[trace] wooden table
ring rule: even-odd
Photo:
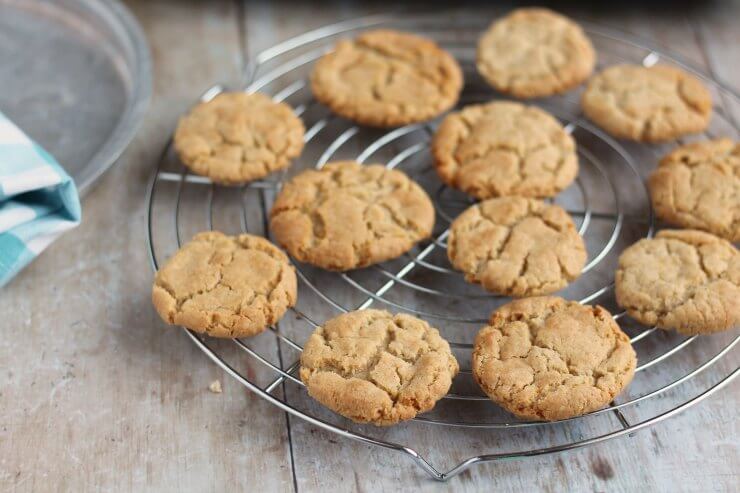
[[[566,454],[477,466],[446,485],[434,483],[400,455],[341,439],[288,416],[243,389],[208,361],[178,329],[165,329],[149,304],[151,276],[145,245],[145,182],[179,115],[214,81],[238,84],[246,59],[258,50],[293,35],[330,22],[383,10],[384,6],[344,1],[305,5],[299,2],[253,3],[143,0],[128,2],[149,36],[155,67],[154,96],[149,114],[138,136],[117,165],[85,200],[83,226],[61,239],[0,292],[0,362],[0,491],[118,490],[341,491],[428,489],[523,491],[736,491],[740,486],[738,424],[739,388],[736,384],[677,417],[634,436]],[[574,14],[651,39],[668,47],[736,88],[740,82],[740,10],[736,2],[713,6],[656,10],[579,11]],[[209,393],[208,385],[218,378],[223,384],[223,394]],[[737,352],[727,365],[737,365]]]

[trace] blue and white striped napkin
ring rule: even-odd
[[[53,157],[31,140],[16,126],[0,112],[0,287],[5,284],[61,234],[79,224],[81,217],[79,197],[74,183]]]

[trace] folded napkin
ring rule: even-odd
[[[53,157],[29,138],[0,112],[0,288],[61,234],[79,224],[81,217],[79,197],[74,183]]]

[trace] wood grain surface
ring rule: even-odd
[[[145,189],[149,175],[179,116],[212,83],[240,84],[248,57],[280,40],[332,22],[388,9],[384,4],[341,1],[309,3],[172,0],[126,2],[142,24],[151,45],[155,74],[154,98],[146,120],[134,143],[85,200],[83,225],[57,242],[0,292],[0,491],[394,491],[398,490],[513,491],[737,491],[740,487],[739,386],[735,383],[689,411],[638,434],[569,453],[475,466],[448,484],[435,483],[402,455],[340,438],[283,413],[247,391],[212,364],[178,329],[165,328],[149,305],[151,274],[145,241],[146,214]],[[740,83],[740,8],[736,2],[716,2],[704,7],[588,10],[566,7],[564,12],[617,28],[666,46],[736,89]],[[508,437],[446,429],[409,427],[392,432],[395,440],[415,439],[441,465],[452,465],[452,457],[483,451]],[[256,366],[243,369],[253,378],[270,377],[264,368]],[[725,372],[738,366],[737,351],[723,362]],[[207,388],[217,378],[223,385],[223,393],[212,393]]]

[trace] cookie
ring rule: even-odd
[[[529,197],[551,197],[570,185],[578,174],[578,163],[575,142],[554,117],[539,108],[512,102],[497,101],[486,104],[465,106],[461,111],[447,115],[433,137],[432,146],[435,167],[441,180],[449,186],[459,189],[479,199],[513,195]]]
[[[700,142],[682,146],[667,155],[661,160],[659,168],[649,178],[649,187],[654,210],[659,218],[681,227],[699,229],[710,232],[733,242],[740,242],[740,143],[726,138]]]
[[[434,209],[431,200],[422,188],[401,171],[386,168],[382,165],[363,165],[353,161],[341,161],[328,164],[319,170],[306,170],[287,182],[277,197],[270,214],[270,229],[276,240],[295,258],[328,270],[343,271],[359,268],[398,257],[431,234],[434,222]]]
[[[732,244],[711,234],[695,230],[662,230],[653,239],[643,239],[626,249],[619,258],[615,287],[617,303],[634,319],[646,325],[654,325],[663,329],[673,329],[685,335],[707,334],[732,328],[740,324],[740,253]]]
[[[463,272],[467,281],[480,284],[487,290],[497,294],[520,297],[551,293],[564,287],[579,276],[586,262],[587,254],[584,243],[569,215],[561,207],[536,200],[518,197],[503,197],[487,200],[472,206],[455,219],[451,225],[447,251],[449,260],[455,268]]]
[[[219,232],[206,232],[198,234],[173,255],[156,274],[152,291],[152,300],[157,312],[165,322],[182,326],[211,336],[231,338],[255,335],[279,320],[288,308],[296,304],[297,284],[295,272],[286,254],[264,238],[247,234],[236,236],[227,236]]]
[[[174,138],[174,146],[183,164],[196,173],[210,178],[213,182],[226,185],[242,184],[264,177],[274,171],[288,167],[292,159],[300,155],[304,145],[304,125],[287,104],[273,102],[266,94],[235,92],[220,94],[208,102],[200,103],[180,119]]]
[[[544,8],[524,8],[515,10],[501,19],[494,22],[478,41],[477,68],[485,80],[498,91],[520,98],[544,97],[565,92],[580,84],[590,76],[595,64],[595,51],[590,41],[579,25],[566,17]]]
[[[317,62],[311,75],[311,85],[313,93],[317,100],[326,105],[335,113],[364,125],[376,127],[391,127],[429,120],[452,107],[457,102],[463,83],[462,71],[454,58],[431,40],[412,34],[390,30],[374,30],[363,33],[355,39],[340,41],[332,52],[324,56]]]
[[[582,96],[581,105],[587,117],[615,137],[644,142],[660,142],[674,139],[683,135],[704,131],[709,124],[712,108],[711,96],[708,90],[698,79],[679,69],[667,66],[648,67],[629,65],[617,65],[606,69],[592,78]]]
[[[393,315],[383,310],[361,310],[342,314],[328,321],[311,335],[301,355],[300,379],[306,384],[309,395],[333,411],[356,422],[385,426],[411,419],[419,413],[431,410],[437,401],[447,393],[459,368],[447,342],[427,322],[405,314]]]
[[[488,325],[478,333],[473,350],[472,369],[474,378],[490,399],[520,418],[539,421],[552,421],[570,418],[598,410],[612,401],[631,381],[635,371],[637,358],[628,336],[621,330],[608,311],[599,306],[584,305],[557,297],[536,297],[514,301],[499,308],[492,314]]]

